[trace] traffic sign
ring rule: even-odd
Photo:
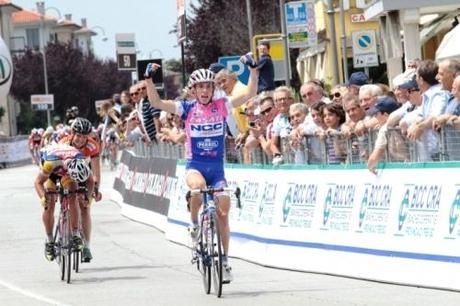
[[[136,54],[117,54],[117,59],[118,69],[121,70],[136,70]]]
[[[376,35],[375,30],[361,30],[359,31],[353,31],[352,34],[353,63],[354,68],[359,68],[375,66],[379,65],[378,61],[378,57],[376,39]]]
[[[32,110],[37,111],[41,111],[54,110],[54,97],[53,93],[48,95],[31,95],[31,104]]]
[[[292,48],[307,48],[317,44],[317,40],[316,23],[314,2],[310,0],[306,1],[298,1],[285,3],[285,16],[289,47]]]
[[[223,65],[229,70],[236,74],[238,78],[242,83],[247,84],[248,84],[249,76],[249,69],[247,66],[240,62],[240,56],[223,56],[225,57],[220,57],[218,58],[218,62]]]
[[[119,70],[136,70],[136,60],[135,33],[118,33],[115,35],[116,41],[117,64]]]

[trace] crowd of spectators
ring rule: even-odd
[[[384,160],[400,162],[415,161],[423,162],[445,160],[460,160],[460,134],[455,131],[460,128],[460,62],[453,60],[445,60],[438,64],[432,60],[412,61],[405,71],[390,81],[390,85],[373,83],[364,72],[353,72],[347,83],[335,86],[328,92],[321,80],[307,80],[297,91],[285,86],[273,87],[273,81],[258,80],[265,88],[242,106],[234,109],[228,119],[227,151],[229,160],[245,163],[259,163],[264,161],[275,164],[287,163],[306,164],[326,163],[331,164],[354,163],[367,163],[370,170],[374,172],[379,161]],[[143,141],[148,145],[155,146],[167,144],[182,145],[186,138],[181,118],[175,115],[162,112],[153,108],[148,100],[144,81],[140,81],[102,106],[99,113],[104,123],[102,138],[131,147],[136,141]],[[214,63],[208,68],[216,74],[216,95],[222,90],[228,96],[234,96],[245,90],[246,85],[239,81],[236,74],[220,64]],[[258,46],[260,69],[266,71],[258,78],[274,78],[270,71],[269,45],[263,44]],[[193,99],[193,93],[186,88],[179,99]],[[258,62],[248,63],[257,66]],[[115,132],[117,137],[110,136]]]

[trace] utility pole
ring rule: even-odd
[[[345,27],[344,6],[344,2],[343,0],[339,0],[340,6],[340,14],[341,32],[342,52],[343,72],[343,76],[344,83],[348,82],[348,71],[347,50],[346,31]]]
[[[336,37],[335,20],[335,13],[333,5],[333,0],[327,0],[328,10],[327,8],[327,13],[329,18],[330,42],[330,47],[332,58],[333,87],[339,83],[339,73],[338,64],[337,45]]]
[[[38,9],[41,16],[41,47],[43,59],[43,70],[44,76],[45,90],[45,94],[48,95],[49,93],[48,83],[47,68],[46,54],[45,45],[46,42],[44,37],[45,35],[45,24],[44,20],[45,16],[45,3],[43,2],[38,2],[37,5]],[[51,116],[50,111],[51,110],[47,109],[47,122],[48,126],[51,126]]]
[[[247,19],[248,25],[249,43],[250,51],[252,51],[254,47],[253,42],[253,29],[252,22],[251,5],[250,0],[246,0]]]
[[[286,86],[290,86],[290,68],[289,70],[290,64],[290,60],[289,49],[287,39],[287,33],[285,19],[285,13],[284,8],[285,4],[285,0],[280,0],[279,3],[280,7],[280,11],[282,35],[285,57],[285,66],[286,76],[285,83],[286,81]]]

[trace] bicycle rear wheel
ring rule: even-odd
[[[223,250],[217,216],[216,214],[213,214],[211,219],[210,228],[211,234],[212,232],[211,239],[211,249],[212,269],[212,273],[214,292],[217,297],[221,297],[222,293],[223,278],[222,271],[222,262]]]
[[[211,243],[208,238],[211,238],[208,234],[210,230],[209,226],[209,222],[205,222],[204,223],[202,219],[201,226],[201,230],[199,246],[200,250],[200,254],[199,256],[201,263],[201,271],[205,294],[210,294],[211,284],[211,264],[212,266],[211,260],[212,260],[210,251],[210,247]]]
[[[73,253],[73,268],[76,273],[80,272],[79,271],[80,255],[81,254],[80,251],[76,250]]]
[[[69,240],[69,243],[67,249],[67,269],[67,283],[69,284],[71,279],[72,261],[72,245]]]

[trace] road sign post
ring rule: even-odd
[[[317,44],[317,40],[316,23],[314,2],[310,0],[308,1],[298,1],[285,3],[285,14],[287,31],[289,48],[307,48]]]
[[[54,110],[54,95],[52,94],[48,94],[46,95],[31,95],[31,106],[32,110],[37,111],[47,111]]]
[[[131,71],[135,71],[137,67],[136,55],[135,38],[135,33],[117,33],[115,37],[116,39],[116,48],[118,69],[121,70]]]
[[[359,31],[353,31],[352,34],[353,63],[353,68],[362,68],[375,66],[379,65],[378,61],[378,57],[376,39],[376,35],[375,30],[361,30]]]

